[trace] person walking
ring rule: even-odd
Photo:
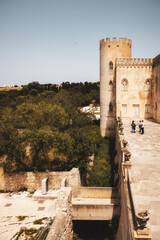
[[[141,134],[141,119],[139,122],[139,131]]]
[[[144,134],[144,121],[142,119],[141,126],[141,133]]]
[[[131,132],[134,133],[135,133],[136,127],[136,125],[134,121],[132,121],[131,126]]]

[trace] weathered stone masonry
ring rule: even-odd
[[[100,112],[101,110],[100,124],[101,132],[102,136],[112,137],[115,136],[116,131],[116,118],[119,117],[133,119],[145,119],[154,118],[158,122],[160,122],[160,54],[152,60],[151,58],[132,58],[132,40],[124,38],[120,38],[118,42],[114,37],[112,42],[108,37],[105,41],[103,38],[100,42]]]
[[[61,191],[57,200],[57,212],[56,217],[52,225],[48,235],[47,238],[47,240],[71,240],[73,239],[72,220],[71,208],[72,206],[72,194],[71,187],[63,187],[62,186]]]
[[[80,184],[80,178],[78,169],[74,168],[71,171],[67,172],[41,172],[35,173],[31,172],[15,173],[11,175],[5,174],[2,167],[0,169],[0,190],[9,191],[17,191],[22,189],[26,189],[30,192],[33,192],[38,189],[41,189],[41,183],[43,178],[47,178],[48,176],[49,182],[49,190],[53,190],[60,189],[61,187],[62,179],[65,179],[66,185],[67,186],[79,186]]]

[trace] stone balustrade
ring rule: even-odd
[[[131,186],[132,182],[131,175],[132,161],[131,154],[127,145],[128,143],[126,139],[125,140],[122,128],[120,131],[120,127],[123,124],[122,119],[118,118],[117,120],[116,141],[116,147],[117,155],[115,159],[118,166],[119,171],[118,169],[119,177],[118,175],[119,183],[119,187],[121,202],[121,214],[120,218],[118,231],[116,236],[116,240],[142,240],[144,239],[151,240],[151,233],[149,228],[140,228],[139,223],[138,225],[136,213],[134,206],[134,199],[132,193]]]

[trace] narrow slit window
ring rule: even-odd
[[[110,61],[109,66],[109,70],[113,70],[113,63],[114,62]]]
[[[111,102],[109,105],[109,111],[112,112],[113,110],[113,106]]]
[[[112,91],[113,89],[113,84],[112,80],[110,80],[109,85],[109,90]]]

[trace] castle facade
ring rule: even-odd
[[[100,124],[101,132],[102,136],[112,137],[115,133],[115,125],[117,117],[127,118],[131,120],[147,119],[152,118],[159,122],[160,122],[160,55],[159,55],[153,59],[149,58],[132,58],[132,42],[130,39],[120,38],[118,42],[114,37],[112,41],[108,37],[105,41],[103,38],[100,42],[100,107],[101,111]]]

